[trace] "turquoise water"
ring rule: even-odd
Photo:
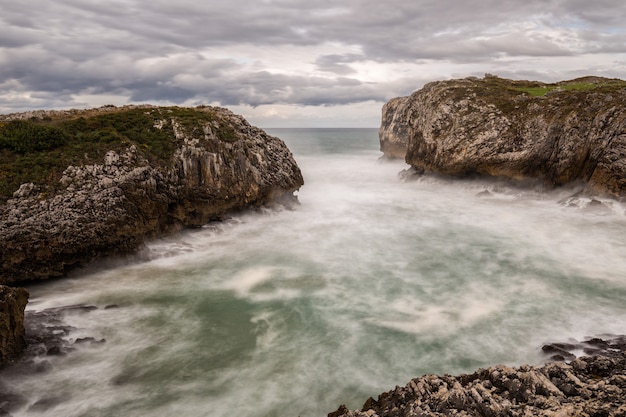
[[[43,375],[14,378],[9,382],[32,403],[53,399],[41,413],[28,406],[14,415],[77,416],[324,416],[342,404],[358,409],[366,399],[426,373],[463,373],[494,364],[540,364],[544,359],[540,354],[542,343],[610,333],[626,334],[626,220],[623,204],[606,200],[591,205],[586,198],[567,200],[572,191],[546,193],[512,188],[496,183],[425,178],[408,183],[397,176],[407,166],[401,162],[381,162],[376,129],[267,129],[287,142],[302,169],[306,184],[298,193],[301,205],[294,210],[267,210],[243,213],[223,222],[150,244],[137,261],[32,287],[29,310],[85,303],[101,307],[87,314],[67,315],[68,323],[78,328],[70,337],[106,338],[105,344],[82,347],[65,357],[49,358],[54,369]]]

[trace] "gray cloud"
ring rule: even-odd
[[[392,0],[384,2],[369,0],[324,1],[286,0],[231,0],[227,2],[113,0],[109,2],[27,0],[23,2],[0,0],[0,111],[36,107],[74,105],[79,95],[122,95],[130,101],[203,102],[257,106],[274,103],[317,106],[340,105],[370,101],[382,102],[395,95],[409,93],[427,78],[421,73],[402,72],[403,64],[425,69],[447,66],[441,78],[456,74],[471,75],[481,64],[484,72],[551,78],[587,70],[599,72],[598,61],[568,69],[536,68],[536,64],[513,68],[511,59],[520,62],[608,54],[614,69],[606,68],[607,75],[619,76],[625,65],[622,54],[626,53],[626,11],[621,0],[584,1],[580,0],[484,0],[459,3],[451,0]],[[291,63],[286,56],[294,50],[300,51]],[[385,76],[368,74],[388,70]]]
[[[321,71],[330,72],[340,75],[347,75],[356,73],[356,71],[348,65],[350,63],[365,60],[364,56],[360,54],[331,54],[327,55],[322,55],[317,58],[315,62],[316,65]]]

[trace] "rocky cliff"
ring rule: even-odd
[[[11,362],[19,357],[26,345],[25,339],[24,312],[29,296],[26,290],[22,288],[12,288],[0,285],[0,366]]]
[[[118,108],[108,107],[86,111],[38,112],[0,117],[0,149],[5,165],[4,172],[14,170],[3,178],[0,166],[0,184],[5,186],[23,171],[30,175],[42,167],[47,169],[31,182],[22,183],[4,203],[0,202],[0,283],[8,284],[63,275],[72,268],[103,256],[133,252],[148,239],[174,232],[187,227],[198,227],[229,212],[293,197],[293,192],[303,184],[302,175],[290,152],[282,141],[249,124],[241,117],[225,109],[212,107],[189,108],[140,106]],[[27,165],[29,160],[46,161]],[[23,164],[13,169],[14,160]]]
[[[557,186],[578,181],[587,184],[589,190],[621,196],[626,194],[626,82],[620,80],[589,77],[553,84],[525,81],[512,81],[488,75],[484,79],[472,78],[429,83],[408,97],[393,99],[384,106],[380,131],[381,149],[387,157],[403,157],[418,173],[431,172],[454,176],[481,176],[502,177],[517,180],[538,180],[548,186]]]

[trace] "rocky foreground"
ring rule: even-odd
[[[544,346],[544,351],[558,355],[573,355],[572,351],[577,349],[597,356],[583,356],[568,363],[556,361],[540,367],[524,366],[517,367],[495,366],[466,375],[450,376],[427,375],[412,380],[406,386],[381,394],[377,400],[368,399],[361,410],[350,411],[343,405],[328,417],[441,417],[445,416],[492,417],[626,417],[626,337],[622,336],[612,340],[593,339],[582,344],[552,344]]]
[[[477,176],[498,177],[516,181],[536,183],[549,187],[580,183],[587,192],[622,196],[626,195],[626,82],[621,80],[589,77],[552,84],[536,82],[507,80],[488,75],[481,79],[475,77],[429,83],[409,96],[392,99],[383,108],[381,126],[379,132],[381,148],[387,158],[404,158],[417,174],[433,173],[459,177]]]

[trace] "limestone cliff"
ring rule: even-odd
[[[432,172],[455,176],[479,175],[510,178],[517,180],[538,180],[549,186],[557,186],[578,181],[586,183],[591,190],[622,196],[626,193],[626,81],[589,77],[553,84],[525,81],[512,81],[488,75],[484,79],[470,78],[430,83],[408,97],[394,99],[384,106],[380,132],[381,150],[389,157],[402,157],[419,172]]]
[[[148,106],[118,108],[108,107],[89,111],[45,112],[5,116],[4,128],[8,131],[12,120],[27,119],[33,126],[12,126],[13,130],[5,134],[5,149],[14,150],[16,157],[35,157],[33,150],[48,149],[47,141],[32,142],[45,124],[43,138],[58,137],[60,145],[46,152],[58,152],[61,159],[78,148],[78,162],[67,166],[56,175],[52,171],[37,182],[23,183],[0,208],[0,283],[10,284],[16,282],[64,275],[71,268],[107,255],[133,252],[147,239],[174,232],[186,227],[198,227],[231,211],[265,204],[283,198],[289,198],[303,183],[302,175],[292,155],[283,142],[250,125],[241,117],[225,109],[212,107],[186,108],[164,108]],[[23,147],[31,151],[18,153]],[[24,136],[23,131],[36,133]]]

